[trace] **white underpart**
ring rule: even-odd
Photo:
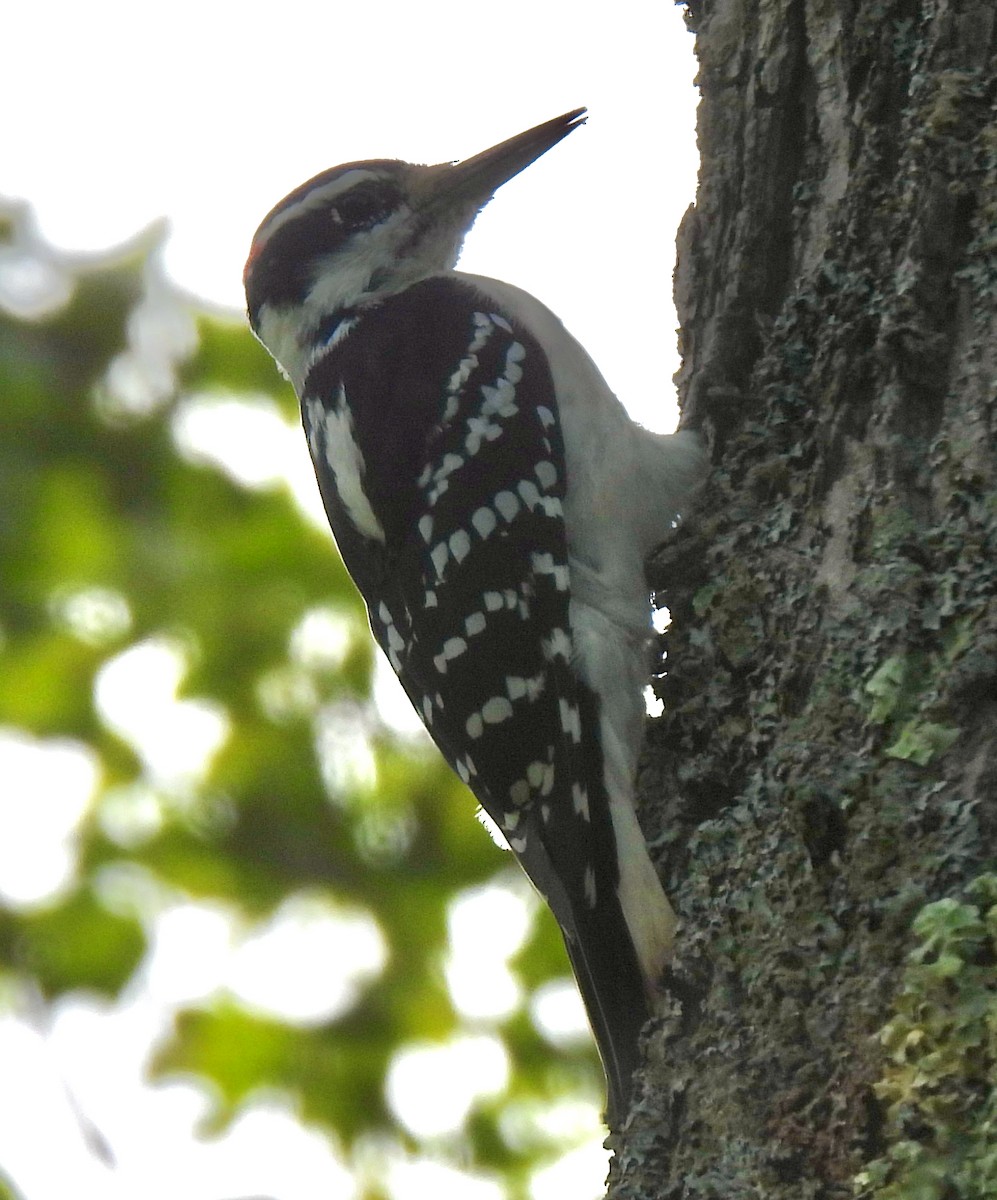
[[[650,992],[669,958],[676,920],[658,879],[634,811],[633,788],[644,727],[643,689],[647,681],[646,645],[651,634],[649,593],[644,573],[644,559],[665,536],[703,474],[704,455],[693,434],[657,435],[633,423],[590,358],[551,311],[529,294],[504,282],[457,272],[464,279],[533,332],[547,355],[555,388],[565,448],[567,485],[564,509],[568,539],[571,591],[570,622],[574,645],[574,665],[583,681],[600,697],[602,741],[607,788],[620,865],[619,897]]]

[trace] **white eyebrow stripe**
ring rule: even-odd
[[[264,241],[290,221],[296,219],[306,212],[329,205],[339,195],[368,179],[375,179],[379,177],[378,173],[361,168],[354,168],[344,172],[322,185],[311,189],[293,203],[277,212],[261,232],[259,240]]]

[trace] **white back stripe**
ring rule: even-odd
[[[345,389],[341,387],[334,411],[325,411],[325,458],[334,478],[339,497],[357,530],[366,537],[384,543],[385,533],[372,507],[364,488],[365,465],[360,447],[356,440],[351,414],[347,405]]]

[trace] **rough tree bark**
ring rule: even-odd
[[[997,1195],[997,1005],[994,976],[997,737],[997,19],[994,0],[701,0],[688,5],[700,58],[701,187],[680,232],[676,286],[685,362],[679,378],[687,423],[702,430],[712,450],[713,474],[701,507],[657,564],[657,581],[673,613],[664,716],[654,727],[643,779],[646,828],[683,922],[666,1015],[650,1030],[644,1083],[628,1126],[616,1139],[609,1195],[659,1200],[869,1196],[926,1200]]]

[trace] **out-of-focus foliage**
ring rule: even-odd
[[[2,1173],[0,1173],[0,1200],[21,1200],[19,1194],[15,1191],[10,1183]]]
[[[208,1076],[222,1124],[260,1088],[293,1094],[303,1116],[333,1129],[347,1150],[362,1134],[406,1140],[388,1109],[382,1084],[391,1057],[406,1043],[445,1040],[461,1028],[444,979],[448,905],[458,892],[509,868],[473,815],[472,801],[426,743],[391,731],[372,704],[373,650],[364,613],[327,532],[303,515],[286,483],[247,487],[210,456],[182,450],[182,426],[194,402],[227,397],[295,420],[295,400],[243,322],[195,311],[161,279],[152,238],[109,260],[68,263],[37,242],[22,212],[0,214],[0,729],[29,731],[43,748],[62,738],[88,748],[100,780],[75,841],[76,867],[72,881],[42,903],[0,902],[0,984],[28,980],[49,1000],[78,988],[116,996],[143,962],[154,916],[120,901],[120,879],[144,879],[175,896],[222,901],[251,921],[262,921],[292,895],[318,895],[374,918],[387,947],[386,964],[337,1019],[292,1025],[221,994],[179,1015],[173,1036],[158,1048],[156,1071]],[[568,1074],[592,1097],[599,1087],[596,1064],[587,1046],[553,1056],[522,1008],[487,1028],[503,1037],[512,1065],[507,1093],[473,1109],[465,1128],[464,1164],[503,1173],[515,1192],[537,1160],[563,1147],[504,1135],[503,1110],[554,1094]],[[173,712],[210,714],[217,744],[200,765],[172,773],[112,716],[131,700],[101,701],[102,690],[130,649],[150,645],[168,648],[180,680]],[[527,990],[566,972],[552,924],[537,920],[516,962]],[[317,616],[340,637],[333,651],[301,652],[302,629]],[[231,438],[240,436],[240,408],[230,407]],[[141,679],[132,682],[136,712],[144,704]]]

